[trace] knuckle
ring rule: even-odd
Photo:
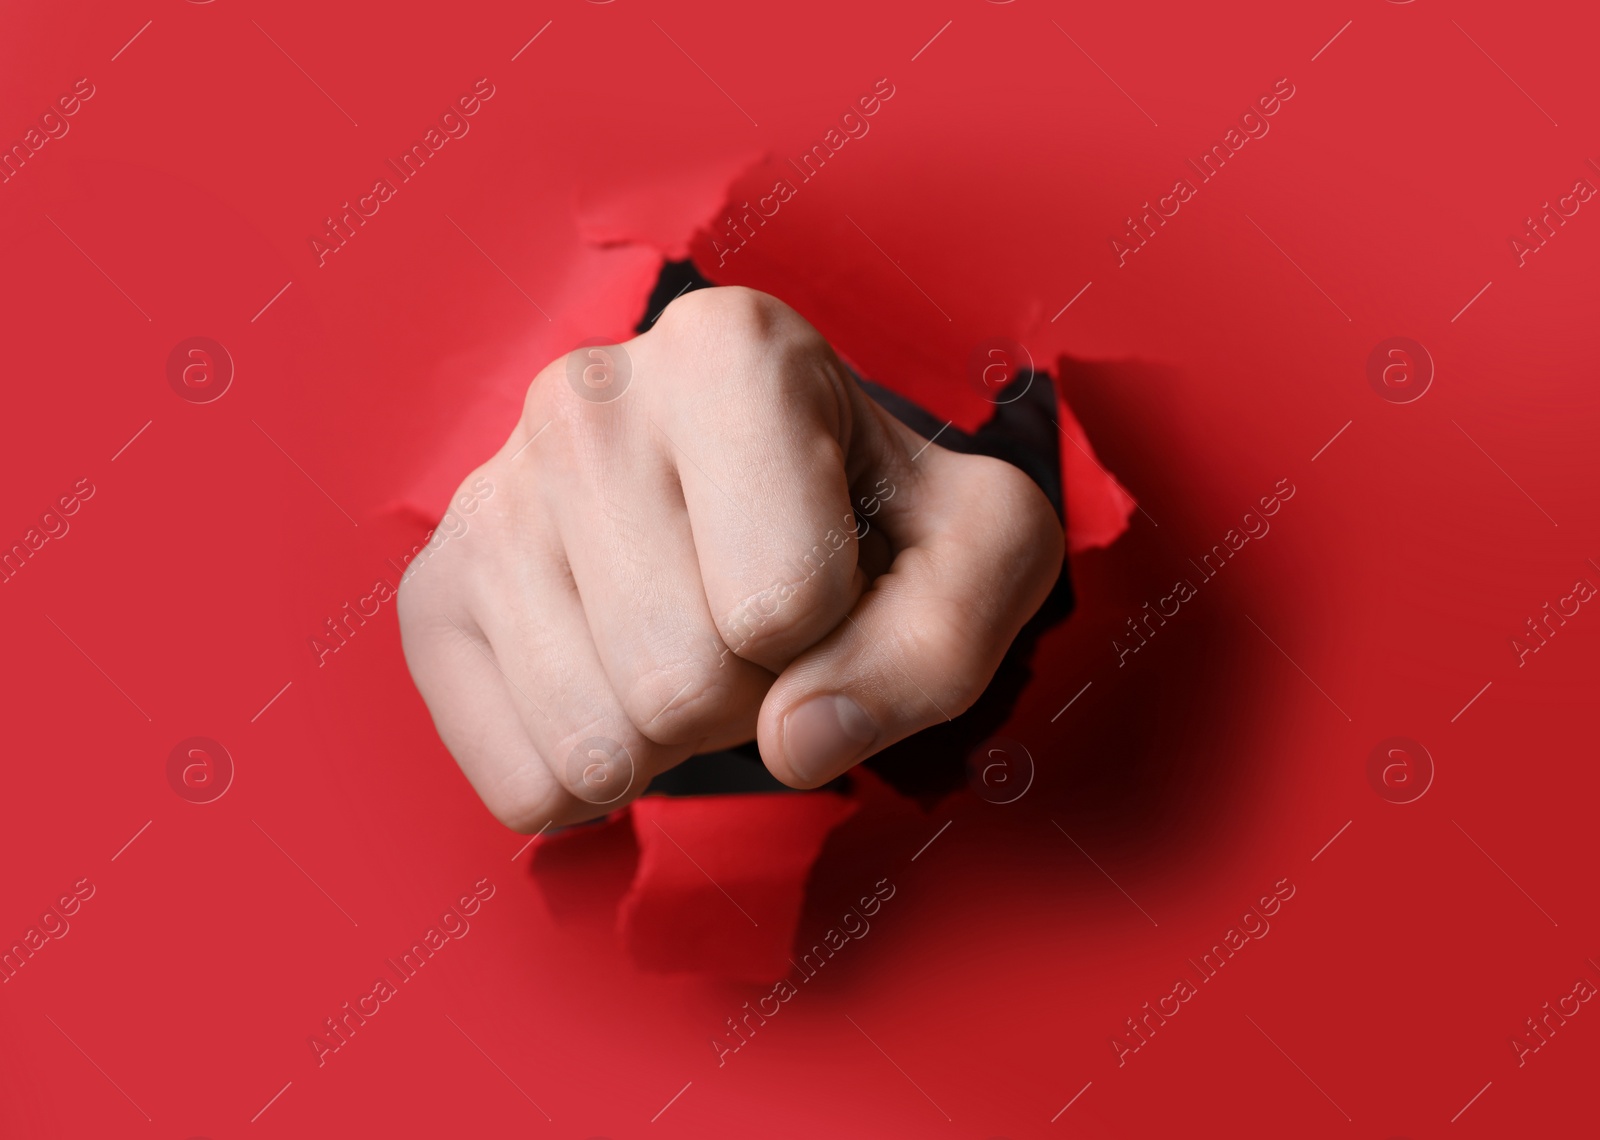
[[[926,615],[899,635],[899,645],[902,667],[908,677],[919,678],[918,683],[943,714],[953,717],[969,709],[982,696],[999,662],[992,659],[993,647],[986,644],[970,624],[953,613]]]
[[[562,817],[570,811],[568,796],[543,758],[531,749],[519,747],[512,752],[500,751],[480,724],[453,722],[439,725],[444,740],[482,802],[496,820],[511,830],[526,833],[536,831],[552,822],[563,822]]]
[[[583,345],[556,357],[539,370],[525,392],[518,424],[502,450],[504,457],[519,456],[519,463],[547,452],[551,438],[595,419],[595,409],[610,402],[588,398],[601,390],[583,381],[594,363],[587,354],[600,353],[600,375],[595,378],[604,380],[605,364],[613,359],[612,354],[626,353],[622,346]],[[523,449],[536,436],[539,442]]]
[[[649,780],[648,765],[652,757],[651,742],[630,725],[616,725],[609,716],[604,723],[593,723],[570,735],[558,744],[547,762],[555,780],[572,800],[566,810],[583,818],[590,818],[621,807],[642,793]]]
[[[849,601],[848,586],[855,569],[854,552],[843,558],[822,543],[802,557],[798,573],[793,567],[774,580],[774,584],[743,599],[716,622],[723,640],[736,655],[759,664],[784,664],[826,634],[841,620]]]
[[[493,783],[474,785],[484,805],[503,826],[523,834],[535,833],[550,825],[563,826],[591,819],[622,807],[640,794],[646,782],[639,758],[643,746],[633,734],[621,733],[627,743],[618,743],[616,729],[591,727],[563,742],[550,758],[532,756],[506,771]]]
[[[552,785],[540,793],[524,789],[514,791],[501,787],[485,791],[481,796],[484,804],[497,821],[512,831],[524,834],[532,834],[544,827],[564,809],[559,789]]]
[[[771,335],[791,310],[782,302],[768,294],[744,286],[724,286],[691,291],[671,304],[658,323],[669,331],[694,330],[741,338],[764,338]]]
[[[550,362],[541,369],[530,383],[524,396],[518,432],[507,446],[519,446],[549,420],[560,402],[556,397],[563,383],[563,375],[566,359],[565,354]]]
[[[734,286],[710,288],[688,293],[672,304],[657,324],[670,349],[722,364],[732,380],[762,388],[786,382],[806,391],[814,383],[813,372],[806,364],[832,359],[825,340],[799,313],[777,298],[750,288]]]
[[[651,331],[639,337],[641,368],[657,380],[658,399],[676,401],[688,397],[693,407],[722,409],[716,416],[724,422],[765,422],[778,431],[780,422],[789,425],[797,413],[809,418],[820,410],[826,423],[838,420],[845,376],[828,342],[804,317],[779,299],[744,286],[712,287],[688,293],[671,303]]]
[[[657,744],[668,745],[691,743],[710,734],[710,727],[725,710],[733,674],[708,646],[705,654],[695,654],[683,660],[658,666],[639,678],[620,699],[625,714],[640,734]]]
[[[628,345],[582,347],[555,359],[539,372],[527,390],[518,423],[496,458],[511,474],[580,472],[593,466],[595,452],[613,450],[626,436],[634,401],[622,398],[630,390],[636,366]],[[600,363],[586,363],[581,353],[601,354]],[[627,361],[618,369],[616,361]]]
[[[976,461],[975,476],[968,484],[969,491],[982,499],[977,516],[986,520],[985,546],[993,552],[996,565],[1014,570],[1023,582],[1031,583],[1040,578],[1054,579],[1064,559],[1064,537],[1062,525],[1046,495],[1024,471],[1002,460],[985,457],[971,457]]]
[[[492,527],[496,512],[484,506],[496,493],[494,473],[489,464],[473,472],[458,488],[440,519],[408,553],[402,556],[405,560],[399,583],[400,613],[417,615],[458,591],[459,577],[470,560],[463,555],[469,545],[483,541],[483,531]]]
[[[396,600],[396,611],[403,649],[409,656],[418,640],[418,635],[425,620],[428,603],[421,587],[417,586],[410,574],[401,577]]]
[[[1031,478],[1019,468],[1008,462],[991,456],[969,455],[964,458],[970,468],[966,481],[975,496],[1004,512],[1016,509],[1027,500],[1029,492],[1037,490]]]
[[[781,590],[775,588],[757,594],[739,603],[717,621],[719,633],[733,654],[750,661],[765,661],[793,635],[795,617],[792,611],[785,613]]]

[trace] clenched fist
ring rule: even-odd
[[[1023,472],[1001,460],[946,451],[902,425],[865,395],[821,336],[792,309],[768,295],[741,288],[710,288],[674,300],[652,329],[620,346],[581,350],[544,368],[529,389],[520,423],[499,453],[468,478],[466,486],[493,486],[465,532],[410,569],[400,591],[399,616],[407,662],[444,741],[491,812],[512,828],[528,832],[602,815],[640,795],[653,776],[696,754],[755,740],[772,775],[797,789],[819,786],[899,739],[964,712],[982,693],[1019,630],[1046,598],[1062,567],[1063,531],[1047,498]]]

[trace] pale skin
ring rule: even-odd
[[[756,740],[771,774],[793,788],[819,787],[890,744],[966,710],[986,688],[1010,643],[1047,596],[1062,567],[1064,536],[1050,503],[1025,473],[1000,460],[950,452],[901,425],[860,390],[821,335],[782,301],[745,288],[692,291],[673,302],[650,330],[570,371],[567,357],[549,364],[530,385],[521,420],[503,447],[462,485],[492,488],[466,529],[408,574],[400,589],[399,617],[407,662],[442,739],[489,810],[508,827],[527,833],[597,817],[636,799],[653,777],[693,755]]]

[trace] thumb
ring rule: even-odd
[[[789,663],[766,695],[757,724],[760,753],[775,777],[796,788],[819,787],[871,755],[920,730],[963,713],[984,691],[1017,633],[1042,604],[1059,576],[1065,551],[1062,528],[1049,501],[1025,473],[1001,460],[952,452],[927,442],[863,397],[857,403],[851,451],[852,484],[860,473],[876,479],[875,516],[862,520],[886,539],[892,560],[830,634]]]

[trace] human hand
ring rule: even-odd
[[[780,300],[745,288],[711,288],[680,296],[648,331],[619,346],[580,350],[547,366],[530,386],[522,417],[505,446],[463,484],[494,486],[467,530],[408,571],[400,589],[399,616],[407,663],[444,742],[490,810],[511,828],[528,832],[602,815],[638,796],[654,776],[692,755],[755,740],[772,775],[795,788],[815,788],[898,740],[963,712],[980,696],[1019,630],[1046,598],[1062,567],[1064,535],[1048,499],[1022,471],[998,459],[949,452],[906,428],[864,394],[817,331]]]

